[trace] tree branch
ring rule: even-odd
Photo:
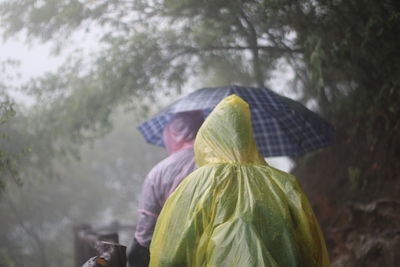
[[[219,50],[251,50],[255,48],[256,49],[262,51],[278,52],[285,53],[303,53],[303,49],[292,49],[288,47],[267,46],[257,46],[253,47],[247,46],[210,46],[202,48],[197,50],[202,50],[207,51],[214,50],[218,51]],[[191,49],[195,49],[197,48],[193,48]]]

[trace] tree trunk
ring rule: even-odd
[[[258,87],[264,87],[264,75],[263,75],[260,63],[259,54],[258,41],[258,37],[257,32],[254,26],[245,13],[243,9],[240,10],[242,21],[244,22],[240,25],[246,30],[247,41],[252,53],[252,65],[254,74],[254,78],[256,82]]]

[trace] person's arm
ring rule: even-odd
[[[139,216],[135,234],[132,244],[129,249],[128,254],[128,259],[129,267],[147,267],[149,263],[150,258],[149,247],[154,230],[155,225],[157,220],[157,215],[142,209],[139,209]]]
[[[139,200],[138,219],[133,242],[128,251],[128,257],[129,267],[137,267],[148,266],[150,258],[149,248],[155,226],[161,208],[158,201],[159,190],[156,183],[157,179],[160,174],[159,168],[155,167],[146,178],[144,182]]]
[[[139,244],[139,242],[134,238],[132,243],[128,250],[127,254],[128,262],[128,267],[146,267],[149,265],[150,257],[149,248],[143,246]]]

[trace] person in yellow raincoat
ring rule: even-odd
[[[168,199],[159,216],[150,248],[150,266],[166,267],[171,266],[210,266],[244,267],[251,266],[286,267],[297,266],[302,267],[329,266],[327,249],[318,223],[307,199],[294,176],[269,166],[258,151],[253,135],[249,108],[248,104],[236,95],[231,95],[220,102],[203,124],[197,135],[195,143],[195,159],[199,168],[188,176]]]

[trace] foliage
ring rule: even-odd
[[[15,182],[20,183],[15,165],[14,155],[2,148],[0,151],[0,178],[1,176],[0,184],[0,188],[2,191],[5,187],[5,177],[10,176]],[[0,125],[4,125],[11,117],[15,115],[15,110],[10,102],[2,102],[0,105]],[[8,138],[6,134],[1,133],[1,137],[2,141]]]
[[[304,60],[310,71],[314,87],[304,86],[304,93],[310,97],[317,99],[321,110],[335,125],[337,130],[337,146],[333,147],[334,153],[340,162],[345,162],[346,169],[335,173],[335,177],[349,177],[354,180],[354,171],[350,176],[346,172],[347,168],[361,171],[357,175],[361,180],[364,189],[373,189],[377,181],[375,171],[369,172],[370,166],[376,166],[385,177],[392,177],[398,167],[389,163],[399,156],[396,148],[400,109],[399,103],[400,97],[400,70],[399,66],[400,58],[397,48],[400,42],[400,38],[397,33],[400,29],[399,17],[400,5],[395,1],[387,1],[379,2],[364,0],[353,1],[314,1],[306,5],[291,3],[288,8],[287,16],[297,20],[292,26],[297,32],[297,44],[304,48]],[[315,162],[321,155],[309,158]],[[392,149],[387,149],[388,145],[393,144]],[[358,155],[365,155],[361,159]]]
[[[12,181],[20,186],[22,182],[19,176],[17,163],[19,159],[27,153],[29,149],[25,148],[21,149],[9,145],[10,142],[14,142],[15,140],[13,136],[8,134],[7,130],[16,118],[17,113],[16,110],[16,105],[9,95],[7,91],[10,82],[14,78],[15,75],[10,74],[10,70],[13,71],[18,63],[12,60],[1,62],[0,69],[1,67],[0,82],[0,197],[8,182]]]

